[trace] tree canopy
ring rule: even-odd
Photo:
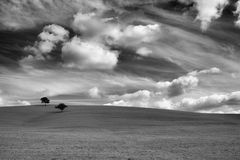
[[[41,100],[41,103],[45,103],[45,107],[47,103],[50,103],[50,101],[47,97],[43,97],[39,100]]]
[[[57,109],[61,110],[62,112],[65,108],[69,107],[63,103],[61,103],[56,106],[54,107]]]

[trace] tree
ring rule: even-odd
[[[56,109],[60,109],[62,112],[65,108],[69,107],[63,103],[61,103],[56,106],[55,107]]]
[[[41,103],[45,103],[45,107],[47,103],[50,103],[50,101],[47,97],[43,97],[39,100],[41,100]]]

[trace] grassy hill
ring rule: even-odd
[[[240,141],[240,115],[234,115],[203,114],[186,112],[164,110],[106,106],[71,106],[61,113],[53,108],[53,106],[28,106],[26,107],[4,107],[0,108],[0,159],[79,159],[134,159],[138,160],[159,159],[177,159],[181,160],[192,159],[200,160],[205,159],[223,159],[230,160],[239,159],[240,155],[239,151]]]

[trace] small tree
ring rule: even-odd
[[[55,107],[56,109],[60,109],[62,113],[62,111],[66,108],[69,107],[63,103],[61,103],[56,106]]]
[[[41,100],[41,103],[45,103],[45,107],[47,103],[50,103],[50,101],[47,97],[43,97],[39,100]]]

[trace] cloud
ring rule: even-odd
[[[31,54],[34,54],[29,57],[26,58],[28,59],[34,58],[37,60],[51,59],[51,56],[47,54],[49,53],[54,49],[55,49],[57,44],[61,42],[61,43],[67,41],[69,37],[69,31],[60,26],[55,24],[50,24],[52,25],[48,25],[43,28],[43,32],[42,32],[38,35],[39,39],[39,40],[34,43],[34,46],[28,46],[24,48],[24,50],[33,53]]]
[[[163,81],[157,82],[157,87],[162,90],[167,90],[167,93],[169,97],[172,97],[180,95],[186,92],[187,89],[191,89],[198,86],[200,80],[199,80],[198,76],[206,74],[218,74],[222,72],[219,68],[214,67],[212,68],[198,71],[194,71],[190,72],[186,75],[180,77],[171,81]]]
[[[195,71],[188,73],[188,75],[195,76],[196,76],[204,74],[218,74],[222,72],[219,68],[214,67],[212,68],[204,70],[196,71]]]
[[[99,89],[96,87],[91,88],[88,92],[89,96],[92,98],[100,98],[101,97]]]
[[[68,31],[61,26],[54,24],[46,26],[43,28],[43,32],[39,34],[39,38],[43,41],[48,41],[52,42],[57,43],[62,41],[63,42],[67,40],[69,36],[69,31]]]
[[[208,96],[204,96],[197,99],[189,98],[185,98],[181,100],[181,102],[176,104],[176,106],[178,109],[190,111],[205,111],[210,110],[214,108],[218,108],[225,105],[239,105],[240,103],[240,91],[236,91],[238,92],[234,92],[227,94],[215,94]]]
[[[114,26],[109,28],[107,32],[105,34],[108,39],[106,40],[110,43],[118,44],[120,43],[126,45],[131,44],[144,43],[142,42],[147,43],[157,40],[159,37],[161,32],[161,28],[159,24],[150,24],[146,25],[129,25],[126,27],[121,28],[120,26]]]
[[[148,0],[142,1],[128,1],[124,0],[119,2],[119,0],[93,0],[89,1],[83,0],[72,0],[69,2],[62,0],[55,1],[53,0],[26,0],[22,1],[16,0],[0,1],[0,15],[1,13],[0,22],[0,29],[21,29],[32,28],[43,24],[52,23],[63,25],[70,27],[71,25],[71,18],[73,14],[80,13],[87,13],[95,11],[100,12],[98,13],[114,8],[119,10],[127,6],[140,5],[159,4],[157,5],[171,2],[171,0],[157,1]],[[228,0],[213,0],[209,1],[203,0],[178,0],[179,2],[189,4],[190,2],[195,3],[195,7],[198,12],[196,19],[201,21],[201,25],[202,31],[206,29],[212,21],[220,17],[223,9],[228,3]],[[84,26],[84,24],[75,23],[80,26]],[[92,20],[88,21],[91,25]]]
[[[3,100],[4,99],[0,97],[0,106],[3,106],[4,105]]]
[[[150,42],[154,40],[156,40],[156,33],[157,35],[160,31],[160,26],[157,24],[150,24],[148,25],[135,25],[137,26],[130,25],[125,28],[122,36],[127,39],[141,39],[142,42]]]
[[[0,98],[0,106],[9,106],[22,105],[26,106],[27,105],[31,105],[31,103],[27,101],[23,100],[16,100],[12,99],[12,97],[7,95],[3,95],[3,93]],[[1,91],[0,94],[2,93]]]
[[[87,98],[88,103],[95,104],[95,105],[100,104],[107,103],[106,97],[109,95],[123,94],[126,92],[138,89],[139,88],[154,88],[154,81],[150,79],[141,77],[110,72],[101,72],[94,70],[90,71],[92,72],[84,71],[74,70],[66,68],[46,69],[33,68],[27,68],[22,72],[2,72],[2,68],[0,68],[1,73],[0,76],[0,82],[1,86],[2,94],[0,92],[0,97],[3,98],[4,105],[19,105],[16,100],[27,100],[33,104],[39,104],[39,98],[45,96],[49,97],[50,99],[54,99],[59,98],[58,100],[62,102],[76,100],[79,104]],[[97,91],[101,98],[94,98],[89,96],[89,89],[92,89],[92,95],[96,96]]]
[[[142,56],[149,56],[152,52],[152,50],[149,50],[151,49],[144,47],[139,48],[136,52],[138,54]]]
[[[104,105],[122,106],[132,106],[136,107],[153,108],[172,109],[173,106],[171,101],[164,98],[162,98],[162,99],[158,96],[162,94],[158,92],[152,92],[148,90],[140,90],[133,93],[130,93],[119,96],[112,96],[112,98],[119,99],[109,103],[108,103]]]
[[[196,87],[198,85],[199,79],[197,77],[189,75],[185,76],[183,76],[178,78],[171,81],[167,81],[161,82],[161,81],[157,83],[158,88],[161,89],[167,90],[167,93],[169,97],[172,97],[180,95],[184,93],[186,89],[190,89]]]
[[[114,102],[104,104],[104,105],[111,106],[136,106],[134,105],[133,105],[126,101],[122,100],[118,100],[116,101],[112,101]],[[140,105],[140,107],[141,107],[141,106]]]
[[[64,64],[64,66],[72,68],[87,69],[112,69],[117,65],[118,59],[118,54],[120,54],[116,51],[112,51],[107,47],[102,44],[96,42],[90,41],[84,41],[79,38],[75,36],[70,41],[65,43],[62,48],[62,57]]]
[[[198,14],[196,18],[196,20],[200,20],[201,22],[201,27],[202,31],[206,31],[207,30],[209,26],[212,21],[217,19],[222,16],[222,12],[226,5],[229,3],[228,0],[209,0],[211,1],[203,0],[180,0],[178,1],[183,3],[190,4],[188,3],[193,2],[195,3],[195,7],[198,12]]]
[[[61,0],[53,1],[55,0],[26,0],[22,1],[16,0],[4,0],[0,2],[0,15],[1,13],[0,22],[0,29],[12,29],[16,30],[36,27],[36,26],[48,23],[56,23],[62,25],[69,25],[71,17],[76,13],[80,11],[87,12],[93,10],[104,10],[109,8],[105,5],[102,0],[93,0],[89,1],[83,0],[73,0],[69,1]]]
[[[228,0],[213,0],[209,1],[203,0],[196,0],[197,7],[196,5],[196,7],[198,11],[198,17],[197,15],[196,19],[201,21],[201,29],[204,31],[206,31],[208,27],[212,20],[214,20],[220,17],[224,8],[228,3]]]
[[[199,86],[198,85],[201,77],[197,77],[204,74],[218,74],[222,71],[218,68],[214,67],[212,68],[198,71],[194,71],[175,79],[171,81],[162,81],[155,83],[158,88],[157,90],[153,89],[155,91],[145,90],[139,90],[133,93],[129,93],[118,96],[110,96],[111,103],[107,103],[106,105],[124,106],[130,106],[150,108],[174,109],[178,110],[193,111],[203,111],[199,108],[206,106],[205,110],[215,109],[224,104],[231,104],[229,103],[236,104],[240,99],[240,92],[234,92],[228,95],[215,94],[210,96],[200,97],[199,99],[187,98],[182,98],[182,94],[186,93],[187,90],[192,89]]]
[[[152,92],[151,92],[147,90],[139,90],[139,91],[132,93],[125,94],[121,96],[111,96],[111,98],[118,99],[120,100],[115,100],[114,102],[106,104],[107,105],[124,106],[128,106],[145,107],[152,107],[149,104],[150,101],[149,101],[152,95]]]
[[[74,31],[81,34],[85,36],[96,36],[96,35],[101,33],[102,31],[106,29],[107,26],[101,18],[102,17],[96,16],[98,15],[94,12],[86,13],[82,13],[80,12],[76,14],[72,17],[74,18],[72,23],[72,27]]]
[[[237,15],[238,15],[238,19],[235,21],[235,25],[238,27],[240,27],[240,0],[238,0],[235,5],[236,5],[236,9],[234,13]]]
[[[202,112],[219,113],[224,110],[229,113],[238,113],[240,112],[240,108],[238,106],[240,103],[240,91],[234,92],[227,94],[215,94],[207,96],[204,96],[196,99],[192,98],[184,98],[174,103],[171,99],[167,99],[163,97],[162,98],[162,94],[158,92],[153,92],[146,90],[139,90],[139,91],[132,93],[125,94],[120,96],[111,96],[116,100],[110,103],[106,103],[105,105],[121,106],[132,106],[137,107],[152,108],[176,110],[189,111],[198,112]],[[235,109],[234,107],[230,106],[235,106]],[[225,107],[228,106],[227,108]]]
[[[21,105],[27,106],[31,105],[31,103],[27,101],[23,100],[18,100],[17,103]]]

